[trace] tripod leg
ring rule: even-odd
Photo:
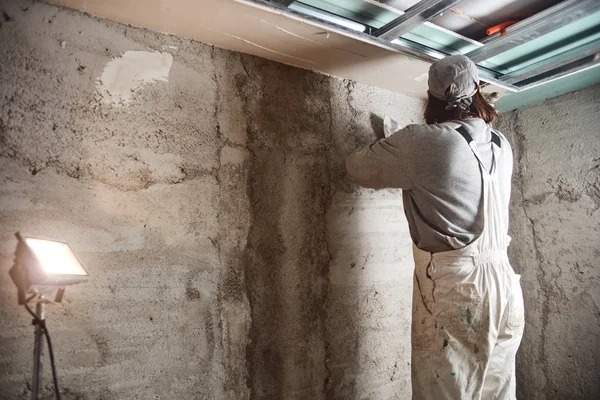
[[[39,400],[43,386],[43,366],[42,357],[44,344],[43,329],[41,325],[34,320],[35,328],[35,334],[33,371],[32,392],[32,400]],[[45,304],[41,301],[36,304],[36,313],[42,322],[45,318]]]

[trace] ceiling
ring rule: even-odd
[[[192,39],[225,48],[419,97],[425,97],[427,72],[430,62],[449,54],[464,53],[478,63],[481,75],[488,84],[483,91],[500,93],[497,109],[504,111],[525,105],[600,82],[600,68],[592,68],[599,64],[598,49],[600,45],[600,0],[529,0],[497,0],[493,2],[474,0],[454,1],[416,0],[310,0],[298,1],[276,0],[145,0],[143,8],[138,0],[51,0],[50,2],[129,24]],[[486,38],[485,29],[509,19],[526,20],[505,29],[506,35],[495,34]],[[587,8],[576,9],[575,2],[587,2]],[[432,12],[441,6],[447,7],[440,12]],[[393,26],[403,19],[401,26]],[[421,14],[414,13],[420,6]]]
[[[431,20],[432,23],[472,39],[481,40],[486,37],[485,29],[512,19],[524,19],[560,2],[560,0],[496,0],[492,1],[472,0],[464,0],[457,4],[441,15]],[[399,10],[403,12],[420,1],[418,0],[373,0],[373,1]]]

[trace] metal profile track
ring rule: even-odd
[[[530,89],[573,74],[593,68],[597,68],[600,67],[600,58],[591,56],[581,59],[552,71],[551,74],[545,74],[537,75],[533,78],[539,78],[536,80],[531,79],[521,82],[524,84],[519,87],[519,91]]]
[[[450,8],[459,3],[462,0],[422,0],[408,9],[404,14],[374,32],[373,35],[385,40],[393,40],[414,29],[423,23],[431,19]]]
[[[498,78],[503,81],[510,84],[514,84],[528,80],[544,74],[550,71],[577,63],[582,64],[593,60],[596,55],[600,53],[600,42],[595,41],[577,47],[549,58],[540,61]]]
[[[484,42],[484,46],[465,54],[476,63],[484,61],[509,50],[560,28],[577,20],[587,16],[600,9],[600,0],[566,0],[535,15],[507,28],[504,35],[497,35]]]

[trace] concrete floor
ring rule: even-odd
[[[179,38],[138,29],[37,2],[1,0],[0,53],[0,309],[0,399],[27,398],[33,332],[26,312],[16,304],[16,292],[6,273],[12,264],[16,230],[69,241],[92,275],[91,282],[68,288],[64,304],[50,306],[49,319],[65,399],[264,399],[410,399],[411,246],[399,191],[360,190],[344,175],[343,160],[350,151],[380,135],[385,112],[405,124],[421,122],[422,103],[419,99],[333,78]],[[598,289],[598,220],[598,86],[504,116],[500,127],[512,139],[518,160],[512,211],[512,260],[523,275],[529,323],[519,359],[519,398],[534,399],[596,398],[598,394]],[[109,62],[121,62],[126,51],[142,51],[144,56],[170,60],[165,81],[152,61],[128,71],[146,74],[129,89],[99,81]],[[120,93],[131,99],[123,104],[111,100]]]

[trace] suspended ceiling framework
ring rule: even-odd
[[[142,3],[135,0],[51,0],[50,2],[121,22],[187,38],[245,53],[410,95],[424,97],[427,89],[427,73],[430,63],[449,54],[465,54],[477,63],[487,94],[498,93],[497,107],[503,112],[600,82],[600,0],[499,0],[493,1],[461,0],[309,0],[299,1],[277,0],[146,0]],[[503,31],[487,36],[485,30],[493,26],[508,21],[515,22]]]

